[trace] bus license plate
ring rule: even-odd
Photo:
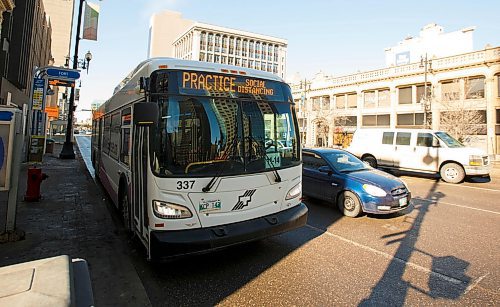
[[[406,197],[404,198],[399,199],[399,203],[400,207],[405,206],[407,203],[407,199]]]
[[[219,211],[221,210],[221,201],[219,200],[209,200],[207,201],[201,200],[199,204],[199,212],[202,213],[206,213],[210,212]]]

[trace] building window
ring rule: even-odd
[[[357,108],[357,94],[355,93],[351,94],[348,94],[347,96],[347,100],[348,108]]]
[[[202,32],[200,36],[200,49],[202,50],[206,50],[206,33],[204,32]]]
[[[399,95],[399,104],[411,104],[412,102],[412,87],[410,86],[406,87],[402,87],[398,89]]]
[[[441,84],[441,97],[442,101],[448,101],[459,100],[460,98],[460,80],[453,80],[451,81],[443,81]]]
[[[243,45],[242,56],[246,57],[248,53],[248,42],[245,38],[243,41]]]
[[[274,46],[274,61],[277,62],[278,60],[278,46]]]
[[[367,91],[369,92],[364,92],[364,108],[375,108],[376,106],[376,98],[375,91]]]
[[[254,67],[254,61],[253,60],[249,60],[249,63],[248,67],[253,69]]]
[[[254,58],[254,51],[255,51],[254,47],[254,43],[255,42],[251,41],[249,43],[249,56],[250,58]]]
[[[485,77],[475,77],[473,78],[469,78],[465,80],[465,87],[466,99],[480,99],[485,97],[484,88]]]
[[[242,65],[241,66],[243,67],[247,67],[247,60],[246,59],[242,59]]]
[[[345,95],[337,95],[336,98],[336,104],[335,102],[336,109],[345,109],[346,107],[346,102]]]
[[[426,91],[425,86],[423,83],[422,85],[418,85],[416,88],[416,95],[417,93],[416,101],[417,103],[421,103],[425,98],[424,96]],[[430,99],[431,95],[431,85],[429,84],[427,84],[427,99]]]
[[[234,37],[230,37],[229,40],[229,54],[234,54]]]
[[[214,55],[214,62],[216,63],[220,63],[220,56],[218,55]]]
[[[496,109],[496,118],[495,133],[496,135],[500,135],[500,109]],[[499,79],[498,81],[500,81]]]
[[[200,51],[199,60],[200,61],[205,61],[206,60],[205,53],[201,52]]]
[[[225,56],[221,56],[221,63],[226,64],[227,64],[227,57]]]
[[[222,39],[222,53],[227,53],[228,38],[227,36],[223,36]]]
[[[260,42],[256,42],[255,53],[255,57],[256,59],[260,59],[261,47],[261,46]]]
[[[363,115],[362,118],[362,126],[390,126],[390,115],[388,114],[380,114],[378,115]]]
[[[389,89],[384,89],[382,90],[378,90],[378,106],[381,107],[389,107],[391,103],[390,100],[390,93]]]
[[[236,48],[235,46],[236,51],[236,55],[241,55],[241,40],[240,38],[236,38]]]
[[[207,54],[207,62],[213,62],[213,55],[211,54]]]
[[[497,97],[500,97],[500,75],[495,76],[497,77]]]
[[[235,65],[237,66],[241,66],[241,59],[239,58],[235,58]]]
[[[209,33],[208,36],[207,50],[209,51],[213,51],[213,33]]]
[[[234,63],[234,58],[233,57],[229,57],[228,59],[228,63],[229,65],[233,65]]]
[[[424,114],[422,113],[410,113],[406,114],[397,114],[397,126],[414,126],[423,125],[424,123]],[[428,116],[430,116],[430,113],[428,113]]]

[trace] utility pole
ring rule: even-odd
[[[428,113],[431,108],[428,92],[428,86],[427,82],[428,76],[427,76],[429,72],[432,72],[432,60],[428,59],[427,53],[426,52],[425,57],[425,58],[421,56],[420,68],[424,68],[424,96],[423,100],[424,116],[424,128],[427,129],[428,127],[428,117],[429,119]]]
[[[306,133],[307,107],[307,80],[308,79],[304,78],[304,90],[303,92],[301,101],[302,105],[302,144],[303,148],[306,143]],[[302,89],[302,80],[300,83]]]
[[[74,111],[75,89],[74,87],[71,87],[70,97],[68,109],[67,123],[66,132],[66,137],[59,158],[64,159],[75,159],[75,156],[72,139],[72,131]],[[77,70],[78,66],[78,56],[80,36],[81,22],[83,6],[84,0],[79,0],[79,8],[77,22],[77,26],[75,46],[74,52],[73,69]]]

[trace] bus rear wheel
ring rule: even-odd
[[[131,230],[130,219],[130,204],[128,194],[125,189],[125,191],[122,191],[120,199],[119,207],[120,211],[126,231],[130,231]]]

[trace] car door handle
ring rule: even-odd
[[[338,186],[338,184],[336,183],[331,183],[332,186]]]

